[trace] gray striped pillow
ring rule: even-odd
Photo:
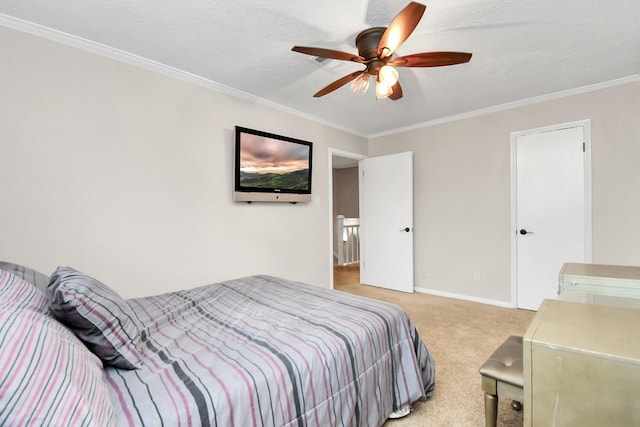
[[[44,295],[23,279],[0,269],[0,385],[0,426],[18,425],[113,426],[115,422],[113,407],[109,399],[108,389],[102,377],[102,363],[70,331],[48,314],[48,302]]]
[[[85,344],[96,355],[106,364],[125,369],[134,369],[142,367],[140,330],[137,319],[128,303],[115,292],[99,281],[70,267],[58,267],[51,277],[48,289],[51,309],[55,317],[73,331]]]
[[[8,262],[0,261],[0,269],[9,272],[33,285],[46,295],[47,293],[47,288],[49,281],[49,277],[35,270],[21,265]]]

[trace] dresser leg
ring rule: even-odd
[[[497,425],[498,396],[486,393],[485,392],[485,413],[486,427],[496,427]]]

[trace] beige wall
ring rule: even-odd
[[[329,148],[374,156],[409,150],[415,152],[415,287],[497,303],[510,301],[510,166],[509,137],[511,132],[591,118],[593,170],[593,262],[640,265],[640,120],[640,82],[374,139],[367,140],[254,102],[238,98],[0,26],[3,55],[0,72],[0,181],[3,185],[0,212],[0,259],[23,263],[49,273],[59,264],[71,265],[98,277],[127,297],[157,293],[257,273],[280,275],[328,287],[330,270]],[[307,204],[235,204],[231,199],[233,125],[241,125],[314,141],[313,200]],[[482,284],[473,283],[474,271],[482,272]]]
[[[357,166],[348,168],[334,169],[333,174],[334,216],[341,215],[350,218],[355,218],[359,217],[359,191],[358,170]]]
[[[494,113],[369,140],[369,155],[374,156],[406,151],[414,151],[415,206],[415,267],[416,287],[441,293],[506,304],[511,301],[510,264],[510,134],[514,132],[584,119],[591,119],[592,141],[593,263],[640,265],[640,98],[640,83],[637,82]],[[474,272],[481,272],[482,282],[478,284],[472,280]]]
[[[330,235],[329,147],[366,155],[367,143],[365,139],[265,106],[0,26],[2,57],[0,68],[0,179],[3,195],[0,210],[0,259],[26,264],[49,274],[58,265],[70,265],[97,277],[127,297],[153,294],[258,273],[278,275],[328,288],[331,258]],[[249,204],[232,202],[232,174],[233,126],[241,125],[314,142],[313,201],[305,204]]]

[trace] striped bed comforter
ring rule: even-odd
[[[176,426],[201,425],[246,427],[253,426],[381,426],[392,411],[431,394],[434,386],[434,363],[408,315],[395,305],[267,276],[253,276],[189,290],[129,300],[143,328],[144,368],[130,371],[106,367],[104,373],[119,425]]]

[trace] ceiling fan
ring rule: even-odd
[[[393,53],[410,35],[414,31],[426,9],[425,5],[415,2],[411,2],[392,20],[388,27],[375,27],[367,29],[359,33],[355,42],[358,51],[357,55],[330,49],[300,46],[293,46],[292,51],[324,58],[359,62],[367,67],[363,70],[351,73],[333,82],[316,93],[313,97],[321,97],[352,81],[351,88],[355,93],[367,91],[371,77],[376,75],[376,95],[377,99],[386,98],[397,100],[403,96],[402,89],[398,80],[399,75],[395,67],[434,67],[452,65],[469,62],[473,54],[462,52],[426,52],[394,57]]]

